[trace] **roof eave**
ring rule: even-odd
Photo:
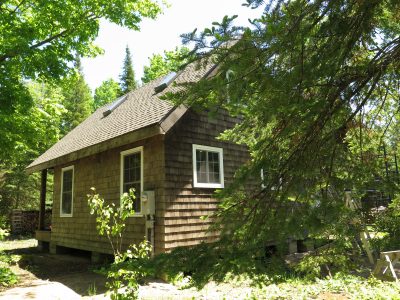
[[[176,124],[181,117],[185,114],[188,109],[188,107],[182,104],[181,104],[169,112],[165,117],[160,120],[159,125],[165,134],[166,133]]]
[[[189,108],[186,105],[182,104],[178,106],[177,106],[161,119],[159,123],[162,130],[166,133],[173,127],[186,112]],[[202,78],[203,79],[207,79],[212,77],[216,75],[219,69],[219,65],[215,64],[206,72]]]
[[[122,146],[160,134],[166,134],[158,122],[154,124],[150,125],[131,132],[125,134],[79,150],[45,162],[37,164],[34,162],[24,170],[29,174],[46,169],[61,165],[66,164],[79,159],[86,157],[108,150],[116,148]]]

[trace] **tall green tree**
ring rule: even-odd
[[[60,104],[63,99],[63,94],[61,88],[54,85],[42,82],[32,81],[26,87],[35,104],[26,111],[25,110],[19,111],[17,106],[17,112],[13,117],[18,116],[17,123],[18,127],[9,131],[9,135],[18,134],[18,138],[9,137],[19,141],[11,154],[10,152],[7,160],[0,161],[0,215],[7,215],[13,208],[24,209],[38,209],[38,203],[40,187],[40,178],[39,174],[28,176],[25,171],[25,167],[35,158],[52,145],[60,138],[60,129],[63,115],[65,111],[64,107]],[[48,186],[51,191],[51,176],[49,176]],[[48,192],[48,197],[52,194]]]
[[[321,236],[327,237],[351,234],[350,215],[345,207],[344,190],[351,189],[354,198],[361,198],[375,177],[381,178],[381,188],[398,194],[398,183],[380,175],[383,167],[379,160],[379,148],[385,140],[395,141],[398,137],[388,135],[388,129],[399,121],[400,43],[399,1],[364,1],[352,0],[308,1],[302,0],[266,1],[265,12],[245,29],[232,26],[235,17],[228,17],[199,33],[195,32],[184,35],[184,42],[194,42],[195,50],[203,63],[207,62],[217,64],[217,73],[213,77],[185,85],[185,91],[173,96],[180,103],[208,108],[212,113],[221,108],[243,119],[241,123],[222,134],[221,138],[248,146],[251,153],[251,161],[237,173],[235,183],[217,194],[221,197],[216,228],[222,233],[219,251],[223,248],[232,251],[230,258],[245,256],[253,259],[269,241],[285,241],[288,237]],[[258,7],[265,1],[249,0],[247,5]],[[265,176],[262,186],[260,177],[261,170]]]
[[[62,133],[65,135],[83,121],[91,114],[93,105],[93,98],[91,94],[91,91],[88,85],[85,81],[81,64],[79,57],[76,57],[75,66],[76,70],[75,73],[67,77],[63,83],[63,94],[64,98],[62,103],[67,111],[64,116],[62,124],[61,123]]]
[[[125,94],[137,88],[137,83],[135,79],[135,72],[134,74],[132,59],[129,47],[127,45],[125,51],[125,56],[123,64],[122,72],[120,76],[120,83],[122,94]]]
[[[147,83],[150,81],[160,77],[167,74],[172,71],[176,72],[190,60],[190,52],[189,48],[185,47],[176,47],[175,50],[169,51],[164,51],[163,55],[159,54],[153,54],[149,59],[149,65],[144,67],[144,73],[141,79],[143,83]]]
[[[110,79],[103,81],[100,86],[95,89],[94,100],[94,110],[104,105],[113,101],[121,94],[121,90],[119,84],[114,80],[110,78]]]
[[[143,18],[154,18],[160,13],[161,8],[158,2],[149,0],[107,1],[96,0],[90,1],[63,1],[29,0],[25,1],[7,0],[0,3],[1,16],[0,21],[0,147],[0,162],[7,160],[23,136],[21,125],[18,123],[20,118],[19,114],[27,114],[34,105],[34,101],[25,84],[25,80],[34,80],[38,78],[51,81],[57,80],[67,75],[71,69],[70,64],[74,59],[75,52],[82,56],[94,56],[102,51],[92,43],[98,35],[100,20],[101,18],[134,30],[139,30],[139,25]]]

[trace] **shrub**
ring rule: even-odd
[[[5,216],[0,216],[0,241],[4,240],[9,234],[9,227]]]
[[[6,229],[0,228],[0,242],[2,239],[3,241],[5,237],[9,235],[9,231]]]
[[[304,276],[308,279],[314,279],[323,277],[327,275],[331,277],[334,272],[341,271],[349,271],[351,266],[351,262],[347,253],[346,254],[344,248],[335,247],[331,247],[312,254],[307,255],[293,268],[297,273]]]
[[[107,269],[107,276],[110,280],[106,285],[109,291],[111,299],[114,300],[137,299],[138,297],[139,282],[142,278],[147,276],[152,273],[152,269],[148,268],[148,264],[151,252],[151,246],[147,241],[143,241],[137,245],[132,245],[116,259],[114,263]]]
[[[6,287],[15,284],[18,280],[17,276],[10,270],[9,265],[14,262],[15,262],[12,256],[8,255],[1,251],[0,252],[0,284],[1,286]],[[4,238],[9,235],[9,233],[8,229],[4,228],[5,223],[1,221],[0,226],[0,241],[5,239]]]
[[[12,272],[8,266],[4,266],[6,267],[0,267],[0,285],[4,287],[7,287],[14,284],[18,282],[18,279],[16,275]],[[0,256],[2,255],[4,254],[0,254]]]
[[[122,245],[123,233],[126,225],[125,222],[127,218],[135,213],[133,209],[133,201],[135,200],[134,189],[130,190],[129,194],[124,193],[121,198],[121,205],[118,207],[113,203],[106,205],[104,199],[97,194],[94,188],[92,188],[92,194],[88,195],[88,201],[90,209],[90,213],[96,215],[96,227],[100,235],[106,236],[109,241],[113,251],[114,257],[114,261],[109,268],[103,270],[109,280],[106,284],[111,300],[138,299],[138,281],[143,277],[149,274],[146,262],[149,260],[151,252],[151,246],[146,240],[137,245],[131,245],[124,251]]]
[[[376,215],[375,222],[375,230],[377,233],[372,241],[372,244],[375,250],[380,251],[387,251],[396,250],[400,249],[400,198],[395,198],[386,210],[382,211]]]

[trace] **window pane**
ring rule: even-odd
[[[198,172],[197,175],[197,182],[203,183],[207,183],[208,182],[207,179],[207,173],[205,172]]]
[[[62,214],[71,214],[72,210],[72,193],[70,192],[64,192],[62,195]]]
[[[140,169],[140,165],[139,165],[133,169],[133,172],[134,176],[132,181],[140,181],[140,175],[141,171]],[[139,161],[138,164],[140,163]]]
[[[123,172],[123,174],[125,181],[129,182],[130,180],[129,174],[129,170],[125,169]]]
[[[135,197],[136,197],[134,201],[134,205],[133,205],[135,212],[140,212],[141,210],[141,203],[140,198],[141,194],[140,189],[140,182],[138,183],[136,183],[132,186],[135,190]]]
[[[210,172],[209,175],[209,183],[220,183],[219,174],[220,173]]]
[[[141,156],[140,158],[141,152],[124,156],[123,175],[124,175],[123,182],[123,193],[129,193],[129,189],[134,188],[135,192],[134,209],[136,213],[141,211],[141,203],[140,199],[141,187]]]
[[[206,183],[208,182],[207,177],[207,152],[202,150],[196,150],[196,158],[197,178],[197,182]]]
[[[208,152],[209,172],[209,182],[212,183],[220,183],[219,172],[219,156],[217,152]]]
[[[213,162],[218,163],[219,159],[218,158],[218,153],[216,152],[208,152],[208,156],[209,162]]]
[[[72,191],[72,180],[73,170],[68,170],[63,172],[63,191]]]
[[[135,184],[130,183],[128,184],[124,184],[123,189],[123,193],[129,193],[129,191],[132,187],[135,190],[134,195],[135,193],[134,208],[135,212],[140,212],[141,208],[141,203],[140,198],[141,194],[140,189],[140,182],[138,183],[133,183]]]
[[[197,150],[197,159],[201,161],[206,161],[207,152],[203,150]]]
[[[220,183],[220,163],[219,161],[220,157],[218,152],[202,150],[196,150],[196,158],[197,180],[198,183]]]
[[[63,176],[62,174],[63,180],[62,186],[61,213],[64,214],[71,214],[72,212],[72,188],[73,170],[66,170],[68,171],[63,171]]]
[[[124,166],[125,168],[129,168],[130,166],[130,157],[132,156],[125,156],[124,159]]]

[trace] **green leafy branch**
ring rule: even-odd
[[[133,203],[136,198],[134,193],[134,189],[130,189],[129,193],[124,193],[121,197],[121,202],[119,207],[116,207],[115,203],[105,204],[105,200],[97,194],[95,188],[91,188],[93,194],[88,194],[88,202],[90,209],[90,215],[96,215],[96,228],[101,236],[106,236],[109,241],[116,259],[122,257],[122,249],[123,233],[126,226],[125,222],[127,218],[134,215]]]

